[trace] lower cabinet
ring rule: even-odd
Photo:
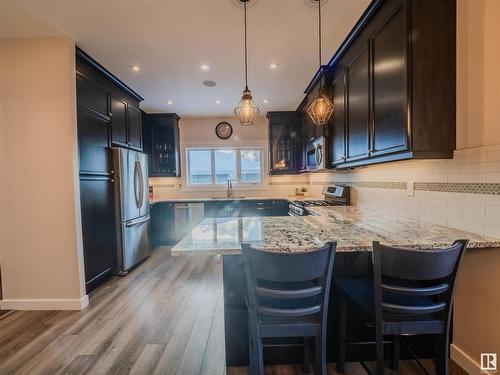
[[[271,216],[288,216],[288,201],[284,199],[282,200],[272,200],[268,199],[258,200],[216,200],[204,202],[204,218],[211,218],[248,217]],[[175,244],[175,202],[159,202],[151,205],[151,242],[153,247],[163,246]]]
[[[87,293],[94,289],[113,274],[116,263],[116,240],[115,236],[116,230],[114,226],[114,201],[113,184],[110,178],[105,177],[87,176],[80,176],[80,192],[84,256],[86,289]]]
[[[153,247],[170,245],[175,243],[175,231],[174,212],[175,208],[173,202],[160,202],[151,205],[150,209],[151,215],[151,242]]]

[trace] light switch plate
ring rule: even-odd
[[[415,195],[414,186],[415,185],[414,181],[411,181],[407,182],[407,196],[412,197]]]

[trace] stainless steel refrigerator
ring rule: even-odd
[[[149,239],[150,223],[150,210],[148,198],[148,184],[147,155],[143,153],[118,147],[112,148],[115,179],[117,224],[117,250],[118,270],[119,274],[126,274],[128,270],[150,255],[151,247]]]

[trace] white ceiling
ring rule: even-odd
[[[230,115],[241,96],[244,83],[243,56],[243,9],[237,0],[1,0],[0,37],[21,37],[66,34],[73,38],[79,46],[146,99],[140,106],[147,112],[176,112],[184,117]],[[249,86],[262,113],[272,110],[294,110],[303,98],[303,91],[318,68],[317,47],[317,5],[310,0],[254,0],[248,9]],[[368,5],[370,0],[328,0],[323,3],[323,64],[328,61]],[[215,80],[217,87],[209,88],[202,85],[202,80]],[[134,73],[129,68],[133,63],[142,67],[140,72]],[[200,64],[207,64],[212,68],[205,72],[199,69]],[[280,66],[274,71],[268,67],[274,61]],[[167,100],[173,100],[173,105],[166,105]],[[262,103],[267,97],[269,104]]]

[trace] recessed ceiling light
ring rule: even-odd
[[[203,85],[205,85],[207,87],[212,87],[216,86],[216,82],[211,80],[204,80],[206,81],[202,81]]]
[[[206,71],[210,70],[210,66],[206,64],[202,64],[201,66],[200,64],[200,68],[202,71]]]
[[[130,65],[130,69],[135,72],[139,72],[141,69],[139,65],[138,65],[132,64],[134,65]]]
[[[279,64],[275,62],[274,62],[272,63],[271,63],[269,67],[270,67],[270,69],[274,70],[278,68]]]
[[[267,104],[268,102],[269,104],[269,99],[264,99],[263,102]]]
[[[173,101],[171,100],[167,100],[167,104],[170,105],[174,104],[173,103]]]
[[[221,102],[218,98],[215,102],[216,104],[220,104]]]

